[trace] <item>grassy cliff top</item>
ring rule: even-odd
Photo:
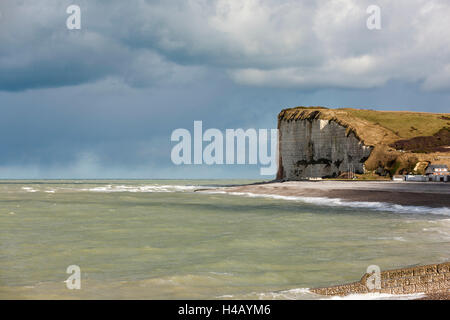
[[[436,134],[441,130],[445,128],[450,128],[450,113],[435,113],[400,111],[381,111],[347,108],[330,109],[323,107],[296,107],[282,110],[279,115],[279,120],[311,120],[316,119],[329,120],[333,120],[353,131],[365,144],[375,146],[381,144],[387,145],[403,139],[409,139],[422,136],[432,136]]]

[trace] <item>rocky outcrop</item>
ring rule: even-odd
[[[371,154],[372,146],[368,146],[363,143],[353,130],[339,123],[333,119],[321,119],[317,114],[310,114],[307,118],[291,119],[287,119],[280,116],[278,125],[279,131],[279,167],[277,179],[298,180],[312,177],[316,178],[337,177],[345,172],[352,171],[356,173],[364,173],[365,169],[364,164]]]

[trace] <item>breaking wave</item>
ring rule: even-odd
[[[301,300],[305,299],[312,300],[412,300],[421,298],[426,295],[423,293],[419,293],[398,295],[378,293],[353,294],[345,296],[324,296],[318,295],[310,291],[309,288],[298,288],[272,292],[264,292],[260,293],[254,292],[241,296],[237,295],[223,295],[216,298],[222,299],[248,299],[271,300]]]
[[[150,185],[116,185],[110,184],[108,185],[98,186],[87,188],[62,187],[44,188],[43,189],[27,187],[20,188],[25,192],[32,192],[30,193],[39,192],[51,193],[73,191],[96,192],[112,193],[115,192],[129,192],[136,193],[141,192],[145,193],[162,192],[192,192],[196,189],[200,188],[205,189],[211,188],[213,187],[208,187],[189,185],[156,185],[158,184]]]
[[[80,189],[81,191],[100,192],[182,192],[193,191],[200,186],[178,185],[145,185],[139,186],[117,185],[105,185],[107,186],[102,186],[91,188]]]
[[[381,293],[367,293],[365,294],[353,294],[346,296],[335,296],[324,298],[324,300],[414,300],[425,297],[427,295],[423,293],[406,294],[400,295],[387,294]]]
[[[26,192],[30,192],[33,193],[39,191],[30,187],[22,187],[22,190]]]
[[[185,185],[160,185],[156,184],[146,185],[118,185],[110,184],[108,185],[77,189],[71,188],[51,188],[42,191],[49,193],[54,193],[58,191],[73,191],[102,192],[106,193],[121,192],[127,192],[136,193],[141,192],[145,193],[193,192],[198,189],[202,188],[202,193],[213,194],[226,194],[238,196],[244,196],[254,198],[265,198],[277,200],[284,200],[301,202],[315,205],[337,207],[358,208],[399,213],[416,214],[430,214],[450,216],[450,207],[444,207],[437,208],[422,206],[408,206],[383,202],[355,201],[348,201],[338,198],[316,197],[294,196],[286,196],[270,194],[261,194],[246,192],[229,192],[217,189],[213,186]],[[35,193],[41,190],[29,187],[22,187],[22,191]]]
[[[316,205],[338,207],[346,207],[368,209],[379,211],[385,211],[398,213],[419,214],[430,214],[450,216],[450,208],[446,207],[437,208],[421,206],[409,206],[394,204],[383,202],[353,201],[348,201],[338,198],[316,197],[292,196],[287,196],[268,194],[259,194],[247,192],[228,192],[220,190],[203,191],[206,193],[226,194],[256,198],[266,198],[280,200],[296,201]]]

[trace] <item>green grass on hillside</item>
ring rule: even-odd
[[[444,127],[450,127],[450,120],[441,114],[411,112],[387,111],[362,110],[356,109],[340,109],[345,111],[351,115],[366,120],[379,125],[393,132],[402,138],[407,139],[419,136],[432,136]]]

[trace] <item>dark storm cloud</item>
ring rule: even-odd
[[[66,20],[69,15],[65,11],[70,2],[69,1],[24,1],[20,2],[8,1],[0,3],[0,90],[15,91],[30,89],[67,86],[93,82],[110,77],[116,77],[132,86],[139,87],[146,87],[158,82],[179,83],[188,80],[201,71],[196,67],[177,66],[149,48],[141,48],[130,46],[120,40],[115,31],[119,32],[128,17],[122,16],[116,17],[113,2],[97,1],[80,1],[83,22],[81,30],[67,30]],[[123,3],[117,2],[120,7],[126,8]]]
[[[438,1],[379,1],[383,9],[383,30],[372,34],[365,28],[366,8],[370,1],[351,0],[333,1],[218,0],[204,1],[86,1],[11,1],[0,1],[0,178],[90,178],[260,177],[258,166],[177,167],[170,162],[170,135],[176,127],[192,130],[193,120],[202,120],[205,128],[276,128],[276,114],[281,108],[301,105],[448,112],[450,76],[448,38],[439,36],[441,30],[447,30],[449,5]],[[74,2],[82,9],[82,30],[67,30],[66,25],[66,7]]]
[[[373,3],[369,0],[315,1],[278,0],[144,1],[77,1],[82,13],[82,30],[68,30],[64,24],[68,14],[64,11],[71,2],[50,0],[36,1],[7,1],[0,3],[1,20],[0,37],[0,90],[20,90],[44,87],[56,87],[91,82],[111,76],[120,78],[131,86],[146,87],[162,81],[187,81],[195,78],[199,66],[219,70],[237,83],[251,86],[299,88],[308,90],[326,88],[367,88],[380,87],[392,80],[416,83],[420,82],[423,90],[446,90],[450,88],[450,49],[448,37],[440,37],[440,30],[448,30],[450,26],[447,17],[450,12],[450,4],[437,0],[424,2],[420,0],[378,1],[382,8],[383,26],[381,30],[371,31],[366,28],[367,7]]]

